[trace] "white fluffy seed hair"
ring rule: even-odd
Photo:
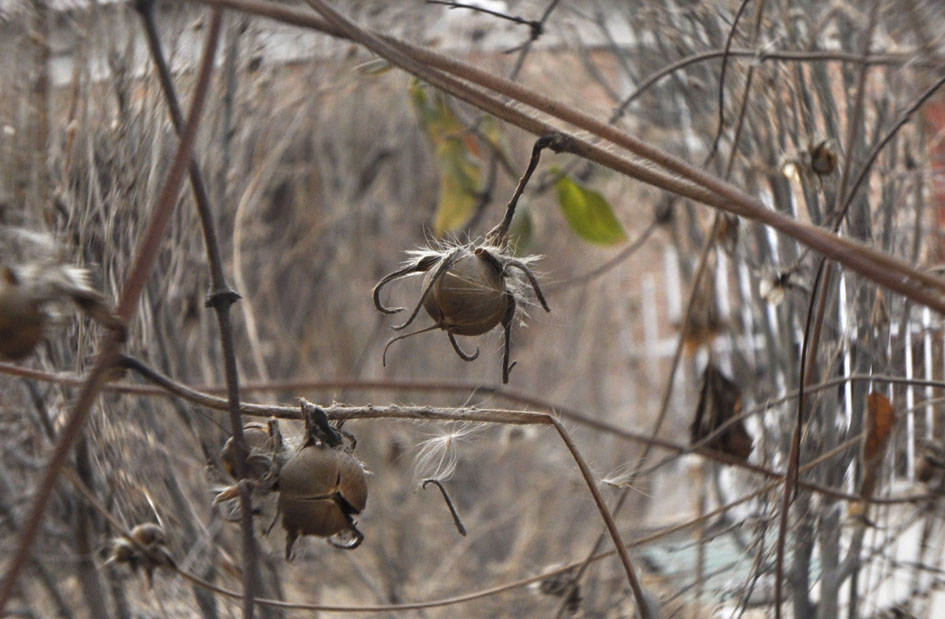
[[[79,299],[97,294],[91,284],[91,277],[86,269],[65,263],[60,245],[51,234],[20,227],[4,226],[0,228],[0,263],[10,270],[19,285],[37,300],[43,302],[61,299],[65,296]]]
[[[520,257],[511,255],[506,249],[492,245],[478,244],[471,242],[461,242],[454,240],[432,240],[430,246],[405,251],[409,258],[403,262],[403,266],[407,266],[425,258],[444,258],[455,250],[460,249],[471,253],[478,249],[482,249],[497,257],[501,262],[503,258],[512,259],[527,267],[541,259],[543,255],[537,254]],[[527,292],[528,286],[523,273],[518,269],[509,269],[506,273],[506,286],[513,296],[520,309],[522,318],[527,317],[527,307],[534,304]]]

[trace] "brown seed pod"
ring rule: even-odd
[[[243,426],[243,437],[247,450],[252,454],[254,450],[262,450],[267,449],[270,445],[270,436],[268,427],[262,423],[252,422]],[[233,437],[230,437],[225,443],[221,451],[220,456],[223,465],[228,474],[234,479],[236,479],[236,449]]]
[[[131,537],[138,543],[147,548],[157,544],[166,544],[166,535],[162,527],[155,523],[144,523],[135,526],[131,532]]]
[[[107,563],[114,563],[127,564],[134,572],[139,568],[144,569],[149,585],[152,581],[153,571],[158,567],[173,568],[174,562],[168,549],[166,535],[162,527],[158,524],[149,522],[136,525],[130,532],[131,541],[122,537],[112,539],[111,550]]]
[[[500,266],[479,254],[464,249],[437,278],[434,271],[428,271],[423,281],[423,289],[430,288],[423,302],[424,308],[440,328],[457,335],[471,336],[484,334],[500,324],[508,310],[510,298],[503,281]]]
[[[89,273],[84,269],[62,262],[60,254],[60,246],[50,235],[16,227],[0,226],[0,358],[19,360],[30,354],[42,339],[47,325],[56,321],[60,314],[59,307],[70,300],[94,320],[124,335],[125,325],[113,312],[105,298],[91,287]]]
[[[811,146],[809,150],[810,162],[811,169],[817,174],[821,176],[830,175],[836,170],[838,159],[836,152],[831,147],[832,140],[827,139]]]
[[[252,482],[253,491],[267,494],[271,492],[277,481],[279,470],[288,458],[289,454],[283,440],[276,418],[271,418],[267,424],[256,422],[247,423],[243,428],[243,438],[248,452],[245,461],[245,479]],[[237,479],[236,468],[236,444],[231,436],[221,449],[220,456],[224,468],[231,478]],[[221,490],[215,497],[212,503],[217,504],[236,498],[239,494],[239,484],[235,484]]]
[[[435,322],[432,326],[390,340],[384,350],[385,365],[387,350],[392,343],[410,336],[438,328],[446,331],[450,342],[457,354],[466,362],[478,358],[479,348],[472,354],[464,352],[455,339],[456,335],[473,336],[483,334],[502,324],[505,336],[503,368],[503,382],[507,384],[509,372],[515,363],[510,363],[510,332],[516,309],[519,286],[508,282],[513,268],[524,275],[544,309],[550,311],[534,275],[524,261],[511,256],[494,246],[485,245],[474,248],[465,246],[454,247],[441,252],[420,252],[416,261],[384,277],[375,287],[373,296],[376,308],[384,314],[400,313],[404,308],[388,308],[380,303],[380,289],[391,281],[416,273],[425,273],[421,296],[412,313],[404,323],[393,328],[400,331],[413,322],[422,306]]]
[[[940,441],[929,440],[923,447],[917,460],[915,475],[918,481],[941,490],[942,480],[945,480],[945,445]]]
[[[357,529],[352,517],[364,509],[367,498],[367,486],[365,472],[360,462],[347,451],[322,444],[309,443],[298,451],[282,468],[279,474],[279,507],[282,514],[282,523],[287,535],[286,558],[290,558],[292,545],[299,535],[312,535],[327,537],[346,531],[355,535],[356,541],[351,547],[356,547],[363,537]]]
[[[21,283],[12,270],[5,266],[0,265],[0,357],[11,360],[18,360],[28,356],[42,339],[47,318],[40,304]]]

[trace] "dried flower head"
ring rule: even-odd
[[[364,467],[344,443],[345,434],[329,424],[325,412],[302,399],[302,408],[306,421],[306,441],[280,469],[278,478],[279,506],[286,535],[286,559],[290,558],[295,540],[301,535],[314,535],[328,538],[333,545],[345,549],[354,549],[365,539],[353,518],[365,508],[368,491]],[[333,538],[337,536],[344,540],[338,543]]]
[[[110,328],[124,330],[123,324],[112,312],[104,297],[92,288],[87,270],[62,262],[51,237],[21,228],[2,227],[0,231],[0,357],[17,360],[27,356],[42,339],[47,325],[58,321],[61,314],[60,308],[65,301],[72,301],[94,319]]]
[[[551,311],[528,264],[536,257],[521,259],[513,256],[509,248],[509,229],[517,202],[538,162],[540,151],[545,148],[561,151],[565,136],[554,134],[539,139],[534,146],[531,161],[507,206],[504,219],[488,233],[481,244],[447,245],[438,249],[426,249],[410,252],[412,258],[401,268],[383,277],[374,288],[373,297],[376,309],[385,314],[399,313],[406,308],[385,306],[380,299],[381,289],[389,282],[415,274],[424,274],[421,294],[407,320],[393,328],[400,331],[412,323],[422,307],[433,320],[434,325],[391,339],[385,347],[383,359],[386,365],[386,352],[392,343],[410,336],[436,329],[445,331],[454,350],[464,361],[473,361],[479,356],[479,349],[472,353],[465,352],[456,341],[456,335],[471,336],[483,335],[501,324],[504,331],[503,383],[507,383],[514,363],[510,362],[510,348],[511,328],[517,309],[526,299],[524,292],[528,283],[544,310]]]
[[[173,568],[175,564],[167,547],[167,539],[164,529],[157,523],[149,522],[136,525],[130,532],[129,538],[117,537],[111,540],[111,548],[109,557],[105,563],[112,563],[127,564],[135,573],[139,567],[144,570],[149,584],[153,583],[153,572],[157,567]]]

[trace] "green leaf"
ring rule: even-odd
[[[557,182],[556,186],[559,204],[567,221],[579,236],[589,242],[601,245],[613,245],[625,241],[627,237],[607,200],[599,193],[585,187],[566,176],[562,176]]]

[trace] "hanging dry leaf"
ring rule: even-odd
[[[945,445],[939,440],[930,440],[922,445],[920,454],[917,459],[916,470],[916,479],[932,488],[941,488],[943,479],[945,481]]]
[[[691,302],[692,306],[685,332],[685,347],[688,354],[694,354],[703,346],[709,346],[713,341],[727,326],[721,316],[716,297],[715,288],[714,262],[709,264],[693,294]]]
[[[739,387],[710,362],[704,371],[699,401],[691,428],[691,442],[695,444],[710,436],[730,420],[741,414],[741,396]],[[705,447],[733,456],[742,460],[747,460],[753,450],[752,439],[742,420],[727,425],[726,429],[709,441]]]
[[[892,406],[888,398],[881,394],[873,392],[867,396],[867,406],[866,435],[863,446],[863,459],[865,463],[873,463],[882,457],[891,434],[892,429],[895,423],[895,414]]]

